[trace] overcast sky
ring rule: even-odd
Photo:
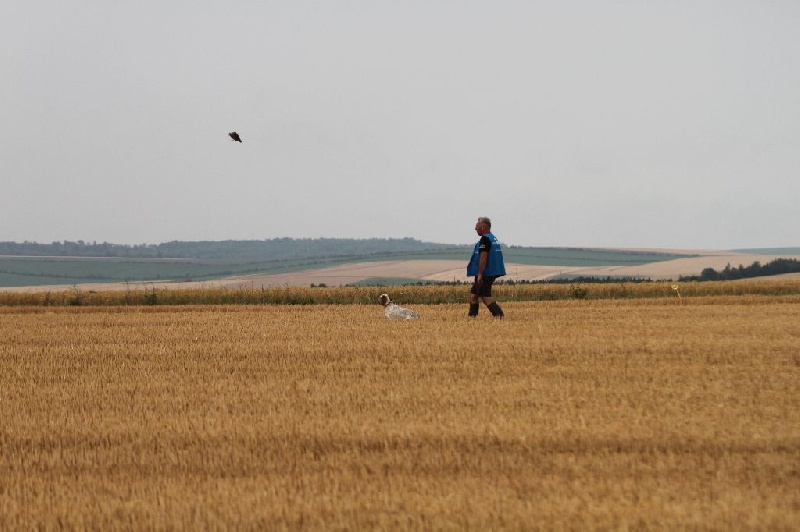
[[[490,215],[501,242],[529,246],[700,248],[800,246],[800,2],[794,0],[646,1],[431,0],[229,1],[32,0],[6,3],[0,9],[0,241],[74,241],[153,244],[174,240],[269,239],[279,237],[412,238],[441,243],[473,243],[475,218]],[[242,145],[227,138],[234,129],[242,135]]]

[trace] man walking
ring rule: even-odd
[[[501,308],[491,294],[492,286],[496,278],[506,274],[501,246],[498,240],[491,232],[491,220],[487,217],[479,217],[474,229],[480,237],[474,248],[473,254],[467,267],[467,277],[475,276],[475,280],[470,291],[469,317],[477,317],[479,308],[479,301],[483,301],[491,313],[493,317],[502,318],[504,314]]]

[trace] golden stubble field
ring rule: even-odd
[[[0,528],[178,529],[211,528],[305,529],[734,528],[789,529],[800,524],[800,296],[730,296],[675,299],[524,302],[503,304],[508,318],[493,322],[484,308],[478,321],[465,319],[466,305],[420,305],[421,321],[389,322],[377,305],[0,308]]]

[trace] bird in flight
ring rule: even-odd
[[[242,141],[239,135],[236,131],[232,131],[234,132],[230,132],[227,134],[231,137],[232,141],[236,141],[237,142],[242,143]]]

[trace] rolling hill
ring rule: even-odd
[[[402,282],[466,282],[465,268],[472,246],[426,243],[412,239],[366,240],[334,239],[276,239],[269,241],[190,242],[154,246],[120,246],[77,243],[27,246],[0,243],[0,249],[8,253],[0,258],[0,290],[58,290],[84,286],[94,289],[120,289],[144,283],[173,288],[205,286],[253,287],[366,284],[390,284]],[[779,257],[800,259],[800,248],[783,248],[777,253],[761,253],[757,250],[730,251],[641,249],[547,248],[509,246],[504,250],[508,273],[506,280],[548,280],[581,277],[645,278],[654,280],[675,279],[681,276],[697,275],[705,268],[721,269],[728,265],[748,265],[756,261],[767,263]],[[102,245],[106,256],[92,256]],[[46,255],[54,250],[72,254]],[[164,257],[167,250],[179,256]]]

